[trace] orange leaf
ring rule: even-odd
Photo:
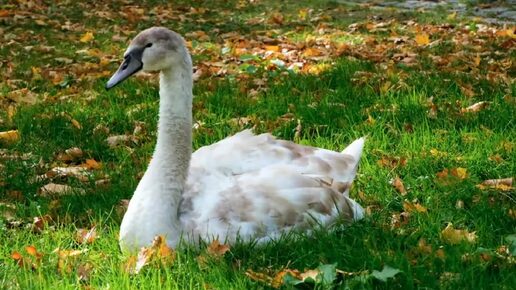
[[[266,45],[265,47],[265,51],[266,50],[268,51],[279,52],[280,49],[279,46],[275,45]]]
[[[220,257],[224,256],[224,254],[230,250],[230,249],[229,245],[224,244],[220,244],[220,243],[217,238],[216,240],[213,240],[211,244],[207,247],[207,251],[210,256],[215,257]]]
[[[96,238],[97,238],[96,228],[94,225],[90,230],[84,229],[78,229],[76,233],[76,237],[75,239],[78,243],[82,244],[86,243],[89,244],[93,243]]]
[[[93,159],[87,159],[83,165],[82,166],[88,169],[93,170],[100,169],[102,167],[101,163],[100,163]]]
[[[21,260],[23,257],[19,252],[15,251],[11,254],[11,258],[15,260],[16,261]]]
[[[402,181],[399,177],[396,177],[390,182],[393,187],[402,195],[406,195],[407,192]]]

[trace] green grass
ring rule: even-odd
[[[334,285],[337,289],[404,288],[510,289],[516,284],[515,257],[496,253],[501,246],[509,246],[504,237],[516,233],[516,218],[508,212],[516,210],[514,191],[481,190],[474,186],[486,179],[513,177],[516,170],[516,154],[515,105],[503,97],[516,94],[515,82],[494,84],[465,75],[443,72],[430,65],[423,70],[400,67],[399,71],[408,74],[404,86],[386,91],[379,90],[384,71],[373,63],[344,56],[336,60],[331,69],[319,75],[264,73],[268,89],[251,98],[240,89],[250,85],[231,76],[224,78],[204,78],[195,84],[194,118],[203,124],[194,131],[194,149],[210,144],[253,125],[256,132],[270,132],[281,138],[293,140],[298,118],[302,125],[299,143],[340,150],[357,137],[368,136],[359,171],[351,195],[371,212],[365,219],[351,225],[316,231],[312,236],[295,233],[277,242],[261,247],[234,245],[221,261],[211,261],[205,266],[199,265],[197,257],[204,249],[180,248],[173,266],[147,267],[138,275],[130,275],[123,270],[126,259],[119,251],[117,237],[121,216],[115,211],[120,200],[130,198],[152,153],[156,135],[158,92],[156,85],[141,79],[132,79],[108,93],[103,87],[107,77],[76,79],[62,86],[45,79],[31,79],[31,66],[44,67],[47,63],[58,68],[67,67],[51,61],[56,56],[77,58],[76,51],[90,46],[76,42],[82,33],[74,33],[75,40],[59,40],[54,27],[41,27],[29,22],[16,27],[9,20],[1,20],[10,25],[8,31],[19,33],[21,28],[31,29],[48,38],[47,43],[56,47],[57,52],[44,59],[32,50],[25,55],[15,55],[13,49],[40,43],[35,39],[0,48],[0,55],[17,65],[10,79],[21,79],[24,86],[41,95],[47,93],[46,100],[35,105],[20,105],[10,121],[5,110],[0,111],[0,131],[18,129],[22,140],[13,144],[1,144],[10,153],[32,153],[27,159],[0,160],[0,289],[73,289],[90,287],[94,289],[200,289],[263,289],[269,286],[249,279],[244,273],[249,269],[257,272],[278,271],[286,267],[301,270],[315,268],[321,264],[336,264],[338,269],[355,273],[354,278],[343,278]],[[34,177],[62,164],[55,155],[71,147],[79,147],[86,153],[83,159],[90,158],[102,162],[102,168],[94,171],[95,179],[109,176],[110,184],[106,187],[71,179],[55,181],[86,190],[84,195],[75,194],[54,198],[40,197],[36,191],[49,181],[34,181]],[[207,12],[206,22],[187,22],[178,26],[181,33],[216,27],[223,33],[235,29],[244,34],[271,27],[246,27],[245,20],[263,12],[284,9],[286,19],[308,4],[304,2],[269,8],[260,2],[243,8],[224,24],[213,12]],[[111,149],[106,142],[106,136],[132,133],[136,121],[144,122],[146,130],[138,144]],[[476,243],[448,244],[440,234],[450,221],[457,228],[477,233]],[[43,256],[35,269],[19,267],[10,256],[15,250],[28,257],[24,248],[32,244]],[[358,272],[381,270],[385,264],[403,271],[387,282],[371,279],[360,280]],[[122,53],[124,43],[111,44],[112,31],[96,31],[94,46],[103,51]],[[411,212],[407,222],[393,227],[391,218],[404,211],[403,201],[417,202],[428,209],[426,213]],[[467,169],[467,178],[444,186],[436,177],[437,172],[458,167]],[[58,271],[58,255],[52,252],[56,249],[88,249],[75,259],[69,257],[70,271]],[[47,12],[62,20],[79,21],[83,16],[69,5],[59,4]],[[98,236],[92,244],[80,245],[74,239],[77,228],[90,228],[95,224]],[[49,214],[53,219],[40,234],[31,230],[32,218]],[[461,114],[460,109],[477,101],[489,101],[489,107],[477,113]],[[407,159],[406,166],[386,167],[377,163],[382,157]],[[397,175],[402,179],[408,192],[406,196],[400,195],[388,182]],[[353,18],[333,18],[333,25],[344,28],[360,19],[362,11]],[[472,83],[477,94],[472,98],[465,96],[459,87],[465,83]],[[93,267],[86,282],[78,280],[80,265]],[[135,30],[154,24],[157,20],[153,17],[129,25]],[[428,116],[428,100],[431,96],[438,109],[436,119]],[[319,2],[312,6],[316,9],[333,9],[339,4]],[[252,123],[241,126],[230,120],[239,117],[249,117]],[[357,72],[372,72],[374,77],[357,82]],[[195,0],[194,6],[230,10],[235,6],[213,7]],[[83,126],[76,128],[61,112],[66,112]],[[432,249],[428,252],[422,251],[418,244],[423,238]],[[109,134],[93,131],[99,124],[108,127]],[[89,100],[82,90],[96,91],[99,95]],[[419,15],[422,20],[440,21],[439,16]],[[114,72],[117,64],[113,63],[99,69]],[[6,218],[7,206],[15,205],[11,218]],[[12,90],[2,81],[0,93]],[[128,19],[115,19],[114,23],[124,26]],[[22,191],[22,197],[13,198],[11,191]],[[87,27],[95,27],[96,22],[87,17]],[[287,113],[293,114],[292,121],[281,118]],[[12,220],[22,222],[20,227],[12,227]],[[305,30],[291,36],[301,38]],[[500,162],[489,160],[499,154]],[[4,98],[2,102],[6,109],[9,102]],[[148,8],[161,3],[146,3]],[[187,1],[178,7],[189,7]],[[401,18],[414,16],[403,14]]]

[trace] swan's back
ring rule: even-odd
[[[356,140],[341,153],[323,149],[299,145],[289,141],[278,140],[269,134],[254,135],[251,131],[246,130],[214,144],[199,149],[192,155],[191,166],[186,189],[180,209],[180,218],[186,234],[207,239],[217,238],[231,242],[238,238],[265,241],[293,228],[300,229],[310,228],[317,224],[328,225],[340,217],[349,221],[359,219],[363,216],[363,210],[356,202],[349,198],[348,194],[357,169],[364,143],[364,138]]]

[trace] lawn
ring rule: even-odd
[[[512,179],[516,172],[516,68],[516,40],[514,27],[487,25],[480,19],[445,11],[407,11],[325,1],[173,1],[112,1],[107,4],[77,3],[73,1],[9,1],[0,3],[0,289],[259,289],[296,287],[306,289],[404,288],[510,289],[516,285],[516,197]],[[308,145],[340,150],[356,138],[367,135],[367,142],[351,194],[366,210],[366,218],[351,225],[339,224],[329,229],[316,229],[312,236],[295,233],[262,247],[246,244],[223,246],[180,247],[173,255],[150,261],[134,275],[135,257],[123,256],[118,247],[118,231],[126,202],[130,198],[152,155],[156,134],[158,87],[156,75],[142,74],[107,92],[103,85],[118,66],[127,43],[141,29],[156,25],[166,26],[184,35],[192,53],[195,67],[194,112],[194,149],[249,128]],[[302,273],[316,278],[302,282]]]

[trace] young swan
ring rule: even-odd
[[[106,88],[111,88],[138,71],[160,71],[160,98],[157,143],[152,159],[131,200],[120,229],[120,245],[122,250],[131,252],[151,244],[154,236],[163,235],[170,247],[176,247],[182,238],[187,243],[197,243],[200,239],[207,240],[218,239],[222,242],[234,242],[238,239],[265,242],[278,237],[283,233],[295,229],[308,231],[316,224],[329,225],[340,217],[350,221],[363,218],[364,209],[347,195],[355,175],[364,144],[364,138],[358,139],[341,152],[299,145],[289,141],[279,140],[269,134],[254,135],[250,130],[245,130],[209,146],[202,147],[192,154],[191,136],[192,120],[192,65],[190,56],[180,35],[163,27],[154,27],[141,32],[133,39],[124,55],[124,62],[107,83]]]

